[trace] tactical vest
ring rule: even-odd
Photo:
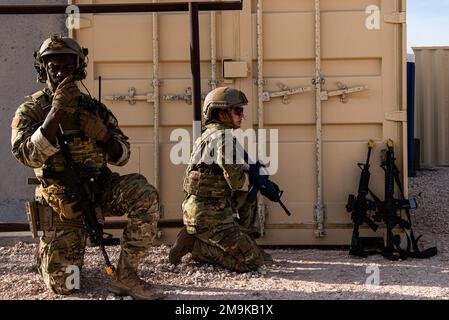
[[[183,184],[183,188],[186,193],[204,197],[219,198],[231,196],[231,189],[224,177],[222,169],[215,163],[209,164],[202,162],[197,164],[193,162],[192,157],[190,162],[191,162],[186,170]],[[207,143],[207,139],[202,139],[199,145],[194,144],[194,150],[192,151],[192,155],[199,151],[198,148],[203,151],[205,148]],[[202,134],[201,138],[217,132],[221,129],[214,128],[209,128]]]
[[[77,225],[82,227],[81,218],[81,212],[76,203],[73,199],[73,195],[67,187],[68,182],[64,173],[66,162],[62,152],[59,151],[47,159],[42,167],[34,169],[36,176],[42,185],[36,188],[36,199],[40,199],[35,203],[41,204],[45,209],[48,205],[58,215],[53,215],[53,222],[51,225],[61,224],[73,227]],[[107,170],[107,161],[105,151],[98,145],[96,141],[84,135],[80,128],[80,112],[77,111],[71,114],[65,114],[60,123],[68,142],[68,147],[74,162],[82,167],[88,165],[88,167],[97,169],[102,181],[102,185],[105,184],[104,191],[107,189],[106,185],[109,178],[104,175]],[[52,94],[47,88],[32,95],[31,99],[39,112],[45,118],[51,108]],[[97,101],[85,96],[81,96],[79,100],[78,109],[83,112],[100,112],[96,109],[102,107]],[[45,221],[50,219],[44,219],[46,210],[33,210],[39,213],[40,220]],[[40,208],[38,205],[30,206],[30,213],[33,207]],[[41,124],[43,122],[38,122],[36,126]],[[37,126],[34,130],[38,130]]]
[[[65,115],[61,122],[61,126],[68,141],[68,147],[75,163],[82,164],[89,163],[90,168],[93,166],[98,169],[105,167],[107,165],[106,152],[99,146],[95,140],[88,137],[80,130],[80,112],[73,112],[75,113]],[[60,151],[48,158],[42,167],[34,170],[37,178],[47,185],[54,183],[54,180],[58,180],[55,173],[63,172],[65,167],[65,160],[61,152]],[[35,103],[36,107],[40,108],[44,110],[44,114],[47,115],[51,107],[51,101],[52,97],[41,91],[31,97]],[[99,103],[83,95],[79,100],[79,104],[78,108],[81,110],[94,110],[99,107]]]

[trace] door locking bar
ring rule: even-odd
[[[368,89],[368,85],[360,86],[349,87],[341,82],[337,82],[338,90],[322,90],[320,94],[320,97],[322,101],[326,101],[331,97],[336,96],[340,96],[340,101],[343,103],[347,103],[349,97],[348,95],[352,93],[360,92]]]
[[[282,83],[278,82],[276,85],[282,90],[280,91],[275,91],[271,92],[267,91],[264,91],[262,97],[262,101],[267,102],[274,98],[278,97],[282,97],[282,103],[284,104],[288,104],[289,102],[289,96],[291,95],[309,92],[313,89],[309,87],[289,88],[288,86]]]
[[[189,87],[185,90],[185,94],[180,94],[182,95],[176,94],[171,95],[173,94],[162,95],[162,99],[168,101],[185,101],[188,105],[192,104],[192,91],[191,87]],[[201,98],[203,101],[208,93],[208,92],[201,94]]]
[[[128,89],[128,95],[114,95],[106,96],[105,99],[111,101],[128,101],[129,105],[134,105],[138,101],[145,101],[150,103],[154,103],[154,93],[141,94],[143,95],[136,94],[136,90],[133,86]],[[173,94],[162,95],[160,99],[167,101],[185,101],[188,105],[192,104],[192,91],[191,87],[187,87],[184,94]],[[201,98],[203,101],[208,93],[201,93]]]
[[[138,101],[154,102],[154,97],[153,93],[148,93],[145,95],[136,95],[136,90],[133,86],[128,89],[128,95],[118,95],[106,96],[105,99],[111,101],[128,101],[129,105],[133,105]]]

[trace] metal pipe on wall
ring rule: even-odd
[[[197,75],[197,76],[192,78],[192,95],[193,117],[194,122],[193,129],[193,142],[201,135],[201,127],[194,124],[200,122],[201,122],[201,83],[200,60],[199,28],[198,3],[189,3],[189,16],[191,25],[190,32],[190,46],[191,68],[192,74]]]
[[[210,85],[211,83],[211,88],[213,91],[216,87],[217,89],[217,83],[218,85],[216,70],[217,72],[216,66],[217,68],[216,57],[216,13],[215,11],[211,11],[210,15],[211,33],[210,31],[211,52],[211,78]]]
[[[315,233],[316,237],[325,237],[324,224],[325,212],[323,202],[322,177],[322,145],[321,98],[321,86],[322,82],[321,71],[321,27],[320,0],[315,0],[315,77],[314,81],[315,87],[316,126],[316,175],[317,179],[316,200],[314,208],[314,216],[316,224]]]
[[[399,25],[400,31],[400,37],[402,37],[402,42],[400,42],[400,46],[401,60],[402,62],[401,67],[400,78],[401,76],[402,94],[401,99],[402,105],[401,110],[407,112],[407,51],[407,24],[405,23]],[[403,162],[403,187],[404,197],[408,199],[408,166],[407,155],[409,151],[407,146],[408,126],[407,121],[402,121],[402,136],[403,150],[402,154],[405,155]],[[401,0],[399,12],[406,12],[406,0]]]
[[[153,94],[154,99],[153,108],[153,139],[154,151],[153,155],[154,173],[154,179],[153,183],[157,190],[159,190],[159,173],[160,162],[159,119],[159,111],[160,107],[159,96],[159,88],[160,84],[159,77],[159,49],[158,26],[158,13],[152,13],[152,31],[153,61],[153,70],[152,74]],[[159,0],[153,0],[153,2],[157,2]]]
[[[166,3],[132,3],[104,4],[77,4],[81,14],[90,13],[122,13],[145,12],[164,12],[189,11],[189,7],[190,3],[186,2],[168,2]],[[5,14],[9,15],[24,14],[65,14],[66,12],[67,5],[0,5],[0,15]],[[243,0],[239,1],[219,2],[216,3],[210,2],[194,2],[199,11],[224,10],[242,10]]]
[[[263,100],[264,85],[263,72],[263,0],[257,0],[257,15],[256,19],[257,27],[257,50],[258,76],[257,80],[258,96],[258,105],[257,109],[258,121],[258,129],[263,129],[264,125]],[[261,234],[264,234],[263,228],[265,224],[266,210],[266,206],[262,197],[259,192],[257,196],[257,211],[260,222],[261,229]]]

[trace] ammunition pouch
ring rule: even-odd
[[[45,188],[40,188],[40,193],[42,197],[49,206],[63,219],[76,219],[82,216],[82,211],[77,207],[78,202],[72,199],[77,199],[76,195],[69,193],[65,187],[55,184]]]
[[[35,200],[33,201],[26,202],[27,219],[28,219],[30,230],[33,238],[36,238],[38,234],[38,231],[50,231],[58,228],[62,229],[67,228],[84,228],[84,226],[81,219],[60,219],[57,213],[54,212],[50,206],[43,204]]]
[[[202,173],[198,171],[190,171],[186,176],[184,180],[183,187],[185,191],[189,194],[205,197],[219,198],[231,196],[231,190],[227,182],[223,176],[215,175],[206,173]]]

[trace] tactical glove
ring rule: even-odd
[[[108,132],[108,128],[100,117],[93,114],[89,112],[84,112],[80,114],[80,129],[89,137],[98,141],[104,142]]]
[[[76,105],[78,98],[81,94],[80,90],[76,85],[73,80],[73,76],[71,75],[63,80],[58,86],[55,91],[53,98],[52,105],[53,109],[62,110],[69,113],[73,113],[75,111]]]

